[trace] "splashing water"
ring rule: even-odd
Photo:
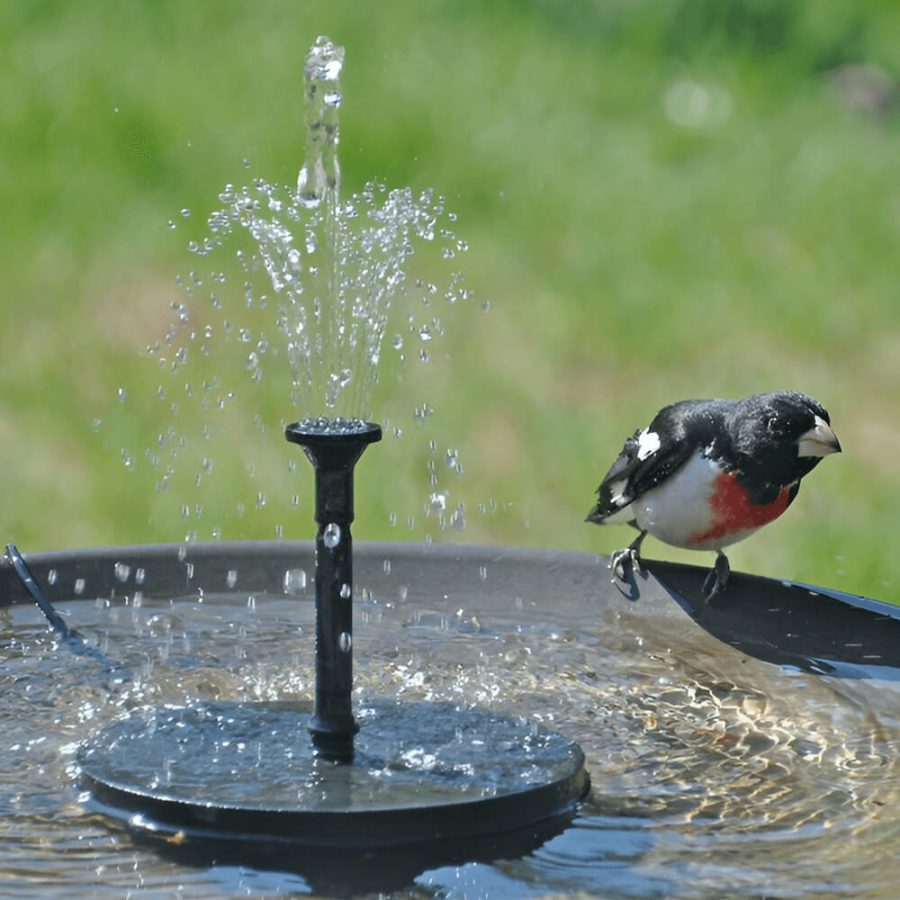
[[[442,212],[442,201],[429,191],[415,197],[409,189],[389,191],[372,184],[341,205],[333,222],[322,204],[310,208],[301,193],[257,179],[251,188],[226,189],[220,197],[229,205],[210,216],[211,231],[217,239],[230,234],[236,225],[247,229],[258,244],[257,254],[241,260],[248,274],[263,265],[279,300],[277,325],[286,338],[291,372],[294,404],[310,415],[324,415],[328,418],[362,419],[371,414],[372,389],[377,382],[380,356],[391,304],[406,287],[405,263],[413,251],[413,239],[433,240],[436,219]],[[439,332],[441,328],[438,318],[422,326],[410,315],[409,330],[418,334],[424,328]],[[247,368],[254,373],[263,366],[257,348],[248,353]],[[415,285],[425,295],[438,292],[432,284]],[[327,273],[333,256],[339,263],[330,277]],[[455,299],[456,281],[445,299]],[[205,252],[215,241],[209,241],[197,252]],[[324,248],[320,240],[324,233],[328,239]]]
[[[445,210],[445,200],[432,190],[392,189],[373,181],[347,199],[341,198],[338,156],[343,49],[320,37],[309,52],[304,72],[306,153],[296,186],[279,185],[258,177],[242,188],[228,183],[219,195],[220,206],[206,218],[206,232],[187,244],[204,265],[177,279],[183,295],[171,305],[176,316],[163,340],[147,349],[162,370],[157,399],[166,404],[170,423],[143,456],[157,474],[157,490],[185,498],[194,490],[198,502],[179,501],[182,518],[191,525],[186,539],[200,537],[200,520],[218,518],[210,536],[222,537],[223,522],[246,518],[265,507],[268,492],[284,493],[282,485],[272,481],[267,447],[255,445],[237,454],[236,443],[247,444],[248,418],[269,447],[282,419],[297,418],[321,430],[349,431],[373,415],[374,393],[385,371],[393,377],[429,362],[444,331],[443,316],[451,308],[469,307],[472,297],[453,261],[469,247],[454,231],[456,216]],[[432,405],[418,397],[405,410],[382,419],[387,434],[396,437],[414,432],[425,441]],[[436,461],[444,453],[430,440],[427,495],[437,489]],[[201,504],[198,500],[214,478],[228,486]],[[462,473],[453,450],[449,470]],[[420,507],[426,518],[432,517],[427,503]],[[127,452],[133,466],[141,455]]]
[[[248,276],[263,268],[278,300],[277,325],[285,337],[295,405],[312,416],[358,420],[371,415],[372,389],[377,382],[381,350],[392,304],[400,295],[417,292],[427,308],[434,294],[454,303],[461,295],[459,274],[451,276],[445,288],[420,280],[409,286],[408,275],[410,260],[420,243],[442,240],[441,255],[445,258],[466,246],[442,223],[444,200],[429,190],[416,195],[408,188],[389,191],[374,182],[345,201],[341,200],[338,157],[340,89],[343,50],[320,36],[310,52],[305,69],[307,153],[295,190],[256,178],[250,187],[226,186],[219,199],[226,205],[209,216],[210,236],[190,249],[203,256],[220,246],[239,228],[252,235],[256,248],[249,254],[239,250],[239,263]],[[443,332],[440,320],[435,315],[422,322],[410,314],[406,328],[422,343]],[[247,366],[253,372],[262,366],[257,346],[248,353]],[[263,299],[250,279],[245,284],[247,304]],[[402,346],[402,335],[395,335],[393,347]]]

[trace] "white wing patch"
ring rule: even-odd
[[[646,428],[639,434],[638,439],[637,459],[641,462],[660,449],[660,439],[658,434]]]
[[[614,506],[619,507],[629,502],[630,498],[626,498],[625,494],[625,490],[627,486],[627,478],[621,478],[609,485],[610,491],[610,501]]]

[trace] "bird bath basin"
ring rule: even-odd
[[[607,896],[845,893],[888,891],[900,873],[894,850],[900,831],[897,803],[900,622],[893,606],[738,574],[726,598],[709,608],[696,600],[706,570],[652,562],[638,583],[639,599],[630,602],[610,584],[605,557],[477,546],[358,543],[354,551],[355,711],[361,722],[379,702],[447,704],[524,717],[578,742],[585,754],[593,790],[573,819],[505,839],[449,848],[434,840],[410,851],[389,846],[364,854],[223,846],[211,851],[173,830],[155,830],[143,819],[109,824],[81,777],[78,747],[122,716],[152,709],[309,701],[313,688],[314,546],[290,542],[231,544],[222,542],[30,554],[31,569],[69,625],[122,669],[105,670],[92,655],[73,655],[49,629],[8,566],[0,570],[5,657],[0,712],[4,745],[0,792],[5,828],[0,867],[6,889],[15,896],[156,895],[180,890],[191,897],[401,890],[415,883],[425,894],[531,896],[583,892]],[[250,783],[263,750],[250,744],[231,751],[243,758]]]

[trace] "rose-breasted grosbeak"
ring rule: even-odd
[[[801,479],[815,467],[822,457],[842,450],[825,409],[815,400],[799,392],[785,391],[751,396],[737,401],[716,399],[682,401],[661,409],[649,426],[630,437],[598,488],[599,499],[586,521],[599,524],[632,524],[641,534],[626,548],[611,555],[610,564],[614,577],[626,578],[626,565],[639,569],[641,544],[648,533],[671,545],[695,550],[716,550],[716,566],[704,582],[703,591],[709,599],[727,586],[730,569],[722,548],[743,539],[784,512],[796,496]]]

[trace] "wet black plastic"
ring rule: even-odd
[[[316,541],[316,667],[315,710],[310,727],[315,747],[324,757],[348,763],[353,758],[353,739],[358,729],[351,708],[352,670],[352,539],[350,526],[354,518],[354,468],[366,446],[381,440],[382,432],[378,424],[360,423],[358,428],[336,428],[330,422],[297,423],[286,426],[286,440],[301,445],[315,472],[315,520],[318,526]]]
[[[29,566],[15,544],[9,543],[6,547],[6,558],[22,586],[44,615],[52,629],[60,636],[61,644],[77,655],[90,657],[102,664],[107,674],[115,674],[123,680],[132,678],[131,673],[119,663],[108,659],[102,651],[86,642],[78,631],[71,629],[55,609],[31,571]]]

